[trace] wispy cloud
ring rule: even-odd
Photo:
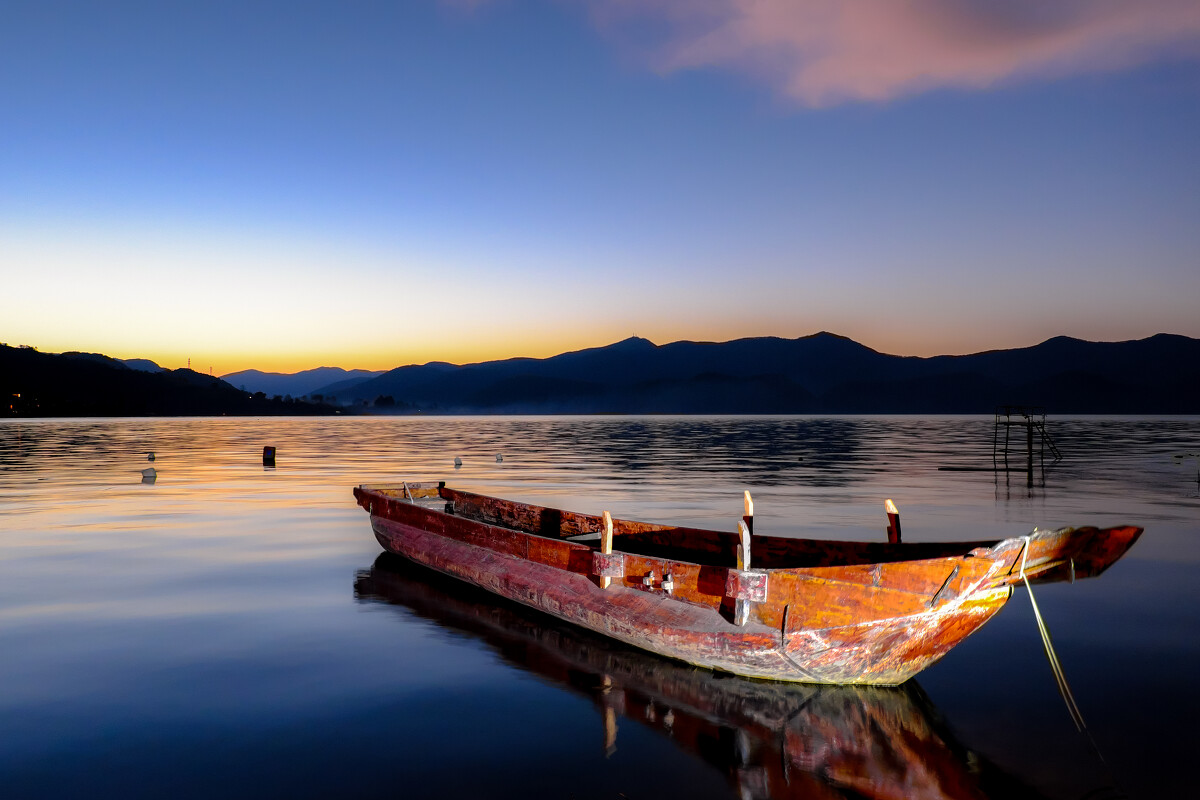
[[[979,89],[1005,83],[1123,69],[1167,56],[1200,56],[1200,0],[583,0],[598,27],[662,72],[703,68],[730,69],[764,81],[784,96],[807,106],[819,107],[854,101],[881,101],[938,88]]]

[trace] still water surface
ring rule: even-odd
[[[1034,475],[939,471],[938,466],[992,464],[992,418],[545,417],[462,418],[10,420],[0,422],[0,797],[157,796],[687,798],[782,797],[1082,798],[1192,796],[1200,703],[1200,498],[1200,418],[1063,418],[1049,424],[1065,460]],[[631,651],[384,557],[349,492],[353,484],[443,478],[457,487],[576,510],[692,526],[733,529],[741,512],[741,491],[751,489],[761,532],[868,540],[883,539],[885,497],[901,506],[906,541],[1003,538],[1040,526],[1138,524],[1147,532],[1124,559],[1098,579],[1037,587],[1038,599],[1092,739],[1077,732],[1054,686],[1024,589],[992,622],[903,689],[875,691],[776,685],[720,677]],[[261,466],[262,446],[278,448],[276,469]],[[151,465],[158,479],[144,484],[140,472]]]

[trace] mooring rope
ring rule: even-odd
[[[1048,628],[1045,623],[1025,571],[1028,551],[1031,543],[1032,534],[1024,537],[1020,570],[1020,576],[1026,586],[1047,657],[1060,692],[1068,709],[1069,713],[1079,732],[1085,736],[1108,776],[1110,787],[1101,787],[1100,792],[1111,790],[1115,791],[1115,796],[1123,798],[1127,796],[1117,782],[1111,769],[1086,725],[1069,685],[1052,643]]]
[[[1020,576],[1026,586],[1047,657],[1060,692],[1066,704],[1073,721],[1080,732],[1084,732],[1086,728],[1081,712],[1074,698],[1051,640],[1050,634],[1041,613],[1029,581],[1025,573],[1026,560],[1031,541],[1031,535],[1026,535],[1022,554]]]

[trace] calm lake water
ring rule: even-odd
[[[0,421],[0,797],[242,797],[701,798],[776,797],[1083,798],[1192,796],[1200,703],[1200,418],[1052,418],[1048,427],[1065,459],[1036,475],[938,471],[938,467],[992,464],[992,418],[543,417],[539,418],[152,419]],[[760,532],[864,540],[884,539],[883,500],[893,497],[901,509],[905,541],[1004,538],[1041,526],[1139,524],[1147,531],[1127,556],[1099,578],[1034,589],[1091,737],[1078,733],[1058,695],[1023,588],[993,621],[902,689],[870,691],[768,684],[716,676],[620,647],[381,555],[365,514],[352,500],[354,484],[440,478],[462,488],[593,513],[734,530],[745,490],[753,491]],[[262,446],[278,447],[277,468],[261,466]]]

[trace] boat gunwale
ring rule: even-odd
[[[1142,531],[1134,526],[1118,526],[1107,529],[1085,526],[1033,531],[1030,535],[991,540],[901,543],[816,539],[752,534],[758,551],[773,544],[787,548],[808,547],[825,554],[829,563],[777,566],[752,563],[752,572],[783,574],[854,584],[844,578],[846,568],[903,565],[914,568],[937,563],[950,564],[973,558],[992,562],[993,587],[1020,583],[1019,558],[1027,544],[1064,540],[1076,534],[1089,535],[1106,531]],[[735,569],[732,548],[738,534],[722,531],[614,518],[613,552],[672,564]],[[394,484],[361,484],[354,493],[371,494],[436,515],[460,519],[500,531],[563,544],[581,552],[598,552],[598,542],[575,541],[565,536],[553,536],[516,525],[508,525],[456,506],[451,512],[420,503],[422,499],[439,499],[451,504],[463,499],[503,504],[510,508],[538,514],[546,512],[601,525],[601,516],[450,488],[443,480]],[[697,552],[683,545],[677,554],[620,548],[648,532],[686,537],[707,537],[731,546],[730,557],[716,562],[696,559]],[[1047,573],[1064,568],[1072,559],[1029,555],[1023,572],[1033,582]]]

